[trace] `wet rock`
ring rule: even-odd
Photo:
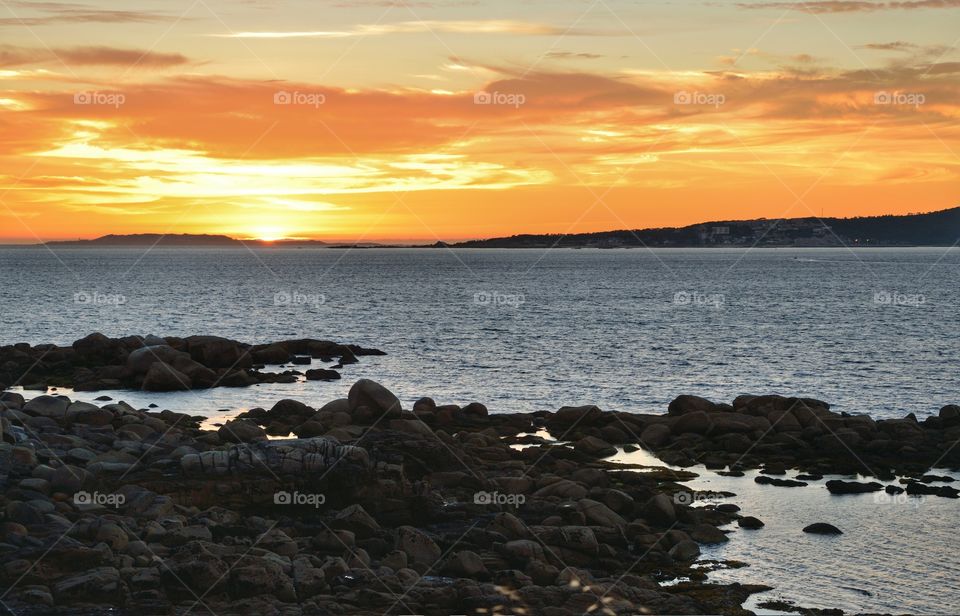
[[[671,558],[682,561],[688,561],[696,559],[700,554],[700,550],[699,546],[695,541],[689,540],[682,540],[671,548],[668,553]]]
[[[217,433],[222,442],[233,443],[248,443],[267,440],[267,436],[264,430],[254,422],[243,419],[236,419],[238,420],[229,421],[219,428]]]
[[[335,370],[329,369],[311,369],[306,371],[305,376],[308,381],[316,381],[320,380],[327,381],[337,380],[341,379],[340,373]]]
[[[694,411],[680,416],[674,424],[671,431],[676,434],[690,433],[701,434],[705,434],[709,433],[712,427],[712,421],[705,411]]]
[[[23,411],[31,415],[50,418],[56,420],[61,420],[65,418],[67,409],[70,404],[70,399],[65,396],[61,396],[42,395],[34,398],[25,403],[23,407]]]
[[[809,525],[803,529],[803,532],[812,534],[831,535],[836,535],[843,534],[841,530],[830,524],[820,522],[822,523],[816,523]]]
[[[681,395],[671,401],[668,407],[668,415],[682,415],[694,412],[710,412],[716,410],[717,406],[716,404],[704,398],[692,395]]]
[[[374,381],[367,379],[359,379],[351,388],[348,395],[349,404],[351,413],[356,413],[360,408],[364,407],[372,411],[375,418],[384,415],[400,417],[402,406],[398,398],[384,386]]]
[[[400,526],[398,530],[398,538],[397,547],[406,554],[410,562],[430,567],[441,557],[441,550],[437,545],[426,533],[412,526]]]
[[[755,482],[762,485],[771,485],[781,487],[801,487],[809,485],[807,482],[788,479],[783,479],[760,475],[755,478]]]
[[[618,451],[616,447],[596,437],[588,436],[576,442],[574,446],[575,450],[579,451],[589,456],[601,458],[615,455]]]
[[[763,522],[757,518],[752,516],[746,516],[738,519],[738,526],[745,529],[753,530],[761,528],[765,526]]]
[[[666,424],[658,423],[654,423],[644,429],[640,436],[641,443],[648,446],[654,447],[658,447],[668,442],[671,437],[671,429]]]
[[[882,490],[884,486],[876,482],[863,483],[854,481],[832,480],[828,480],[825,485],[831,494],[859,494],[873,492]]]
[[[190,378],[186,375],[167,364],[160,362],[156,362],[151,364],[143,380],[142,389],[145,391],[160,392],[177,391],[182,391],[191,389],[192,385]]]

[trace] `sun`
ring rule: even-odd
[[[265,226],[254,229],[252,234],[255,239],[267,242],[273,242],[284,239],[286,237],[285,232],[282,228],[273,226]]]

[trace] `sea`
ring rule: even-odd
[[[212,424],[255,406],[268,408],[281,398],[295,398],[315,406],[345,395],[356,378],[370,378],[385,384],[408,405],[423,395],[442,403],[484,402],[492,413],[554,410],[565,405],[595,404],[606,410],[661,414],[680,393],[729,402],[742,393],[810,396],[829,402],[834,410],[886,418],[935,415],[943,405],[960,403],[957,360],[960,343],[960,248],[447,249],[383,248],[102,248],[0,247],[0,345],[18,342],[67,344],[88,334],[184,336],[211,333],[255,344],[291,338],[319,338],[377,348],[387,353],[342,368],[343,380],[160,394],[129,391],[68,394],[86,400],[103,394],[135,404],[205,415]],[[960,569],[953,530],[960,506],[943,498],[880,504],[871,496],[831,497],[820,482],[804,489],[758,486],[749,478],[722,478],[701,467],[701,486],[738,493],[734,501],[769,524],[760,531],[733,530],[729,544],[707,550],[704,557],[746,561],[750,566],[711,574],[712,579],[774,585],[773,596],[811,607],[840,607],[850,612],[947,613],[960,604],[960,580],[946,573]],[[809,522],[843,520],[845,534],[837,538],[811,537],[798,531]]]

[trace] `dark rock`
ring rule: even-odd
[[[812,534],[831,535],[836,535],[843,534],[841,530],[834,526],[827,523],[821,523],[816,523],[809,525],[803,529],[803,532]]]
[[[160,392],[189,390],[192,386],[191,378],[163,362],[156,362],[151,364],[143,380],[142,389],[146,391]]]
[[[305,375],[307,380],[313,381],[320,380],[330,381],[340,379],[341,377],[340,373],[335,370],[329,369],[312,369],[306,371]]]
[[[704,412],[710,412],[715,410],[718,405],[704,398],[692,395],[681,395],[671,401],[668,407],[668,415],[683,415],[689,413],[701,411]]]
[[[738,524],[741,528],[748,529],[752,530],[761,528],[765,526],[763,522],[757,518],[752,516],[746,516],[738,519]]]
[[[826,482],[827,489],[833,494],[858,494],[879,491],[884,489],[883,485],[875,482],[863,483],[854,481],[830,480]]]

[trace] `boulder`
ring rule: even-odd
[[[676,522],[677,516],[673,501],[670,496],[664,493],[659,493],[648,500],[644,507],[644,517],[649,520],[662,526],[670,526]]]
[[[160,362],[154,362],[149,368],[143,380],[142,387],[144,391],[160,392],[175,391],[182,391],[191,389],[192,385],[191,378],[167,364]]]
[[[712,429],[712,421],[705,411],[694,411],[680,416],[673,426],[672,432],[676,434],[691,433],[706,435]]]
[[[601,439],[591,436],[586,436],[575,443],[574,448],[578,451],[592,457],[602,458],[611,456],[617,453],[617,448]]]
[[[473,551],[463,550],[453,555],[445,564],[443,570],[447,573],[457,577],[465,577],[475,580],[484,578],[489,575],[481,557]]]
[[[23,407],[24,412],[35,416],[46,417],[57,420],[66,418],[66,412],[70,404],[70,399],[65,396],[42,395],[34,398],[25,403]]]
[[[624,528],[627,523],[625,519],[613,511],[604,504],[587,498],[577,501],[577,507],[578,511],[582,512],[588,523],[595,525],[604,526],[612,528]]]
[[[706,412],[710,412],[715,410],[718,405],[704,398],[692,395],[681,395],[671,401],[668,407],[668,415],[683,415],[689,413],[701,411]]]
[[[99,407],[95,405],[83,402],[74,402],[66,409],[66,418],[69,423],[97,426],[104,426],[112,423],[114,415],[111,411]]]
[[[412,526],[400,526],[398,530],[398,542],[397,547],[407,555],[410,562],[415,563],[429,567],[434,565],[441,556],[441,549],[426,533]]]
[[[700,554],[700,550],[699,546],[696,542],[689,539],[686,539],[679,542],[670,549],[668,553],[672,559],[682,561],[688,561],[695,560]]]
[[[335,370],[329,369],[311,369],[306,371],[305,375],[307,380],[314,381],[322,380],[327,381],[337,380],[341,378],[340,373]]]
[[[641,444],[656,448],[667,443],[671,437],[671,431],[670,427],[662,423],[654,423],[644,429],[640,436]]]
[[[882,484],[876,482],[864,483],[854,481],[832,480],[828,480],[825,485],[831,494],[859,494],[879,491],[884,489]]]
[[[603,416],[602,410],[598,407],[594,405],[586,405],[577,407],[563,407],[556,412],[553,417],[553,421],[559,424],[570,425],[575,424],[585,426],[590,426]]]
[[[348,395],[349,404],[351,413],[355,413],[359,408],[364,407],[372,410],[377,418],[383,415],[400,416],[402,409],[401,403],[397,397],[384,386],[374,381],[367,379],[360,379],[350,389]]]
[[[258,425],[250,420],[241,419],[226,422],[226,423],[218,429],[217,433],[222,442],[233,443],[247,443],[267,440],[267,436],[264,430]]]
[[[808,533],[826,535],[838,535],[843,534],[841,530],[830,524],[820,522],[822,523],[816,523],[809,525],[803,529],[803,532]]]
[[[761,528],[765,526],[763,522],[757,518],[752,516],[746,516],[738,519],[738,526],[745,529],[753,530]]]
[[[145,375],[153,364],[157,362],[162,362],[175,367],[180,362],[185,360],[189,362],[192,361],[189,354],[181,351],[177,351],[168,345],[147,346],[142,347],[131,352],[127,357],[126,365],[129,372],[135,375]]]

